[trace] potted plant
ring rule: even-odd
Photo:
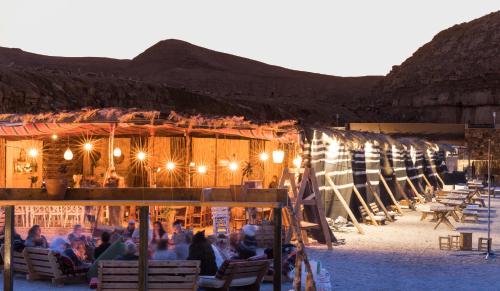
[[[248,187],[245,185],[244,180],[246,178],[248,179],[253,173],[253,167],[250,162],[245,162],[245,166],[242,168],[242,172],[241,181],[239,185],[230,185],[230,190],[234,201],[241,200],[243,199],[239,198],[246,193]]]
[[[67,165],[63,164],[58,167],[57,174],[52,178],[47,178],[45,182],[47,191],[49,198],[58,199],[63,199],[65,195],[66,191],[68,187],[68,179],[67,177],[68,169]]]

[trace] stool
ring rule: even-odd
[[[451,241],[450,236],[442,237],[440,235],[439,240],[439,249],[442,250],[450,250],[451,248]]]
[[[491,246],[492,242],[492,238],[479,238],[478,241],[478,251],[488,251],[488,246]]]
[[[460,238],[462,238],[458,235],[451,235],[449,236],[450,240],[450,249],[455,250],[460,250],[461,248]]]

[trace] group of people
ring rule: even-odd
[[[256,225],[245,225],[240,233],[233,233],[229,238],[224,234],[220,234],[215,237],[207,238],[204,230],[194,234],[190,231],[183,228],[182,221],[176,220],[172,226],[173,232],[169,235],[160,221],[154,222],[148,234],[148,255],[150,260],[200,260],[200,275],[214,275],[225,260],[232,259],[247,259],[256,255],[257,246],[256,237]],[[35,225],[29,229],[26,240],[22,240],[21,236],[14,231],[14,249],[27,247],[50,248],[53,252],[69,258],[75,267],[88,269],[88,278],[97,277],[97,261],[102,260],[138,260],[138,251],[137,246],[140,240],[139,231],[132,219],[125,229],[116,228],[112,232],[102,231],[97,246],[95,240],[90,237],[84,235],[82,225],[74,225],[72,232],[65,237],[55,237],[50,244],[43,234],[40,225]]]

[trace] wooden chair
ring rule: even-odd
[[[479,223],[478,214],[479,213],[475,210],[468,209],[464,209],[463,211],[462,209],[462,214],[461,219],[460,219],[462,223],[466,222],[467,218],[472,218],[475,223]]]
[[[200,261],[148,261],[148,290],[197,290],[198,286],[199,269]],[[114,291],[123,290],[138,290],[138,261],[126,261],[105,260],[99,261],[98,276],[98,291],[110,290]]]
[[[451,241],[450,236],[447,236],[443,237],[439,237],[439,249],[442,250],[450,250],[451,248]]]
[[[86,272],[76,272],[73,274],[64,274],[60,268],[55,254],[50,249],[26,247],[23,252],[28,268],[27,280],[51,279],[53,284],[62,285],[67,281],[74,280],[82,280],[86,278]]]
[[[385,216],[385,213],[379,209],[378,205],[374,202],[373,202],[369,204],[370,209],[371,209],[374,214],[374,215],[379,216]],[[389,215],[391,219],[394,219],[396,215],[396,212],[392,211],[388,211],[388,215]]]
[[[369,215],[365,209],[361,206],[359,206],[359,210],[361,214],[362,218],[362,221],[367,224],[371,224],[372,222],[372,221]],[[377,224],[377,225],[381,225],[385,224],[386,216],[374,215],[375,220]]]
[[[458,235],[451,235],[449,236],[450,240],[450,249],[455,250],[460,250],[460,236]]]
[[[199,286],[203,288],[207,288],[223,290],[229,290],[230,287],[245,287],[245,290],[260,290],[260,285],[270,265],[270,260],[256,260],[254,261],[226,261],[224,264],[224,272],[218,276],[200,276]]]
[[[489,238],[479,238],[478,241],[478,251],[488,251],[488,243],[491,244],[492,244],[492,238],[488,239]]]
[[[430,210],[421,210],[421,216],[420,221],[421,221],[425,220],[427,216],[431,215],[433,218],[434,221],[436,218],[435,212]]]
[[[13,268],[14,272],[26,274],[28,273],[28,266],[25,259],[23,252],[18,252],[14,251],[13,254]],[[4,258],[4,246],[3,244],[0,248],[0,252],[2,257],[2,260],[6,260]]]

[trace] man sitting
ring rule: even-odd
[[[108,232],[104,231],[101,235],[101,243],[94,251],[94,259],[96,259],[111,245],[110,240],[110,235]]]
[[[120,260],[129,261],[138,260],[139,257],[136,255],[137,251],[137,248],[134,242],[129,241],[127,242],[126,243],[125,250],[125,254],[117,257],[116,260]]]

